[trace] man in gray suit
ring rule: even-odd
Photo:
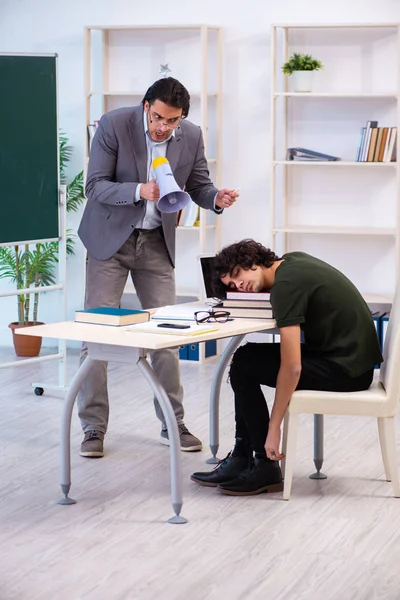
[[[176,213],[160,213],[156,204],[160,197],[160,191],[155,179],[152,162],[157,156],[164,156],[169,160],[176,182],[189,193],[193,201],[201,207],[219,213],[234,203],[238,195],[234,190],[216,189],[210,181],[202,134],[199,127],[185,120],[189,112],[190,97],[184,86],[174,78],[165,78],[157,81],[148,89],[140,106],[117,109],[103,115],[91,146],[86,186],[87,202],[78,233],[87,250],[85,309],[100,306],[118,307],[129,272],[143,309],[175,303],[175,280],[174,276]],[[109,412],[107,385],[107,362],[98,362],[81,389],[78,399],[78,411],[84,433],[80,454],[86,457],[103,457],[103,441],[107,428]],[[152,354],[152,365],[171,402],[178,423],[182,451],[195,451],[203,449],[201,441],[189,432],[184,424],[183,391],[180,381],[178,350],[159,350]],[[168,433],[161,408],[155,399],[155,411],[162,424],[160,442],[169,446]],[[87,355],[85,343],[82,348],[81,361]]]

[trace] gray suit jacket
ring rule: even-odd
[[[115,109],[103,115],[92,143],[85,192],[88,199],[78,231],[79,235],[89,254],[100,260],[107,260],[119,250],[145,215],[145,201],[134,204],[137,183],[147,183],[147,149],[143,121],[143,106]],[[213,210],[214,200],[217,190],[210,181],[207,163],[204,153],[204,145],[201,128],[183,119],[180,126],[169,142],[166,154],[176,181],[181,188],[185,186],[193,201],[203,208]],[[162,213],[162,224],[165,241],[172,264],[175,264],[175,231],[177,223],[177,213]]]

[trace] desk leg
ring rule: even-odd
[[[65,505],[73,504],[77,502],[68,496],[71,485],[71,472],[70,449],[70,437],[72,413],[77,394],[82,384],[92,367],[94,361],[87,356],[80,366],[72,381],[65,398],[63,406],[61,421],[60,459],[61,475],[61,487],[64,497],[59,500],[58,504]]]
[[[210,415],[209,419],[210,435],[210,448],[212,457],[206,460],[206,463],[210,464],[214,464],[218,463],[217,454],[219,446],[219,402],[222,379],[225,370],[233,354],[246,335],[240,335],[238,336],[232,337],[227,346],[222,354],[215,370],[211,388],[210,399]]]
[[[175,416],[169,399],[164,389],[158,380],[153,370],[143,355],[138,361],[137,365],[142,373],[149,383],[162,409],[167,426],[170,444],[171,492],[172,505],[175,515],[167,521],[175,524],[182,524],[188,521],[180,515],[183,503],[182,486],[182,475],[180,451],[180,443],[179,432]]]
[[[317,470],[316,472],[310,475],[310,479],[326,479],[328,476],[321,472],[324,456],[323,457],[324,449],[324,415],[314,414],[314,463]]]

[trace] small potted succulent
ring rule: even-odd
[[[320,60],[315,59],[309,54],[295,53],[283,64],[282,69],[283,73],[292,77],[293,81],[293,91],[298,92],[311,92],[314,71],[320,70],[324,67]]]

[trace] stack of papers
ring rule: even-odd
[[[173,321],[177,320],[182,321],[195,321],[194,313],[200,311],[210,312],[211,307],[206,305],[186,305],[188,306],[180,305],[171,305],[160,308],[154,313],[152,315],[152,319],[157,320]]]
[[[141,332],[146,333],[165,334],[169,335],[192,336],[215,331],[219,331],[219,327],[212,324],[208,324],[186,323],[186,329],[178,329],[165,327],[161,327],[163,322],[153,320],[143,323],[139,323],[125,328],[127,332],[137,333]]]

